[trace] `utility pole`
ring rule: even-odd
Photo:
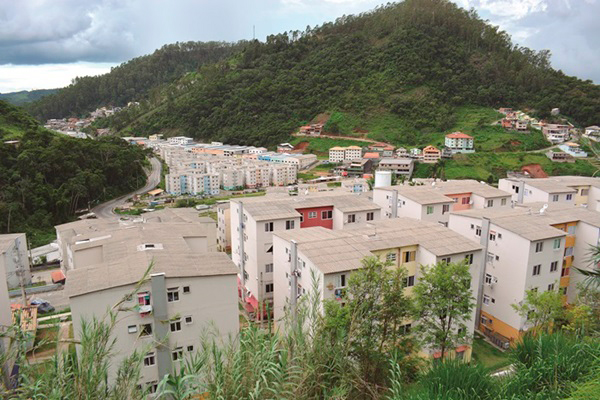
[[[297,243],[295,240],[291,240],[291,248],[290,253],[291,261],[290,266],[291,288],[290,304],[292,312],[292,323],[295,325],[297,321],[297,310],[298,288],[298,276],[297,263],[298,259],[297,252]]]
[[[244,242],[244,227],[243,206],[243,202],[240,200],[238,209],[239,213],[238,227],[239,235],[239,241],[240,263],[240,268],[242,288],[241,295],[242,293],[242,301],[245,302],[246,279],[245,276],[245,265]]]
[[[13,249],[13,260],[16,266],[16,273],[19,278],[20,290],[21,288],[22,303],[23,307],[27,307],[27,301],[24,280],[25,275],[26,271],[23,265],[21,255],[19,251],[20,245],[20,239],[16,237],[15,242]]]

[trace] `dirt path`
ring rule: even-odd
[[[317,138],[342,139],[351,140],[364,142],[369,143],[380,143],[388,145],[392,145],[387,143],[371,139],[348,136],[326,135],[322,134],[318,136],[312,136],[302,135],[295,133],[294,132],[293,136],[303,138],[301,137],[310,138]]]

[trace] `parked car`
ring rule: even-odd
[[[33,306],[37,306],[38,312],[39,313],[43,314],[50,313],[55,311],[55,307],[53,306],[48,302],[42,299],[32,299],[30,303]]]

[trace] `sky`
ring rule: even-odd
[[[292,30],[304,30],[307,25],[314,26],[341,16],[370,10],[381,4],[383,0],[17,0],[0,0],[0,93],[25,90],[62,87],[68,85],[75,76],[94,75],[110,72],[110,68],[134,57],[150,53],[163,45],[180,41],[233,41],[252,38],[254,26],[256,38],[264,40],[267,35]],[[537,50],[551,49],[553,66],[570,75],[600,83],[600,0],[451,0],[463,7],[476,9],[480,16],[509,33],[515,43]]]

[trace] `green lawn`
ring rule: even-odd
[[[480,336],[477,333],[473,342],[473,347],[472,360],[476,363],[481,364],[493,371],[500,369],[509,365],[510,364],[509,351],[502,352],[487,342]]]
[[[35,352],[38,353],[56,348],[59,329],[59,326],[39,329],[37,330],[34,345]]]
[[[305,181],[314,179],[318,178],[318,176],[314,174],[310,173],[298,173],[297,176],[298,179],[301,179]]]

